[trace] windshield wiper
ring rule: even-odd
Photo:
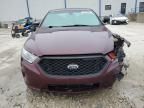
[[[73,27],[86,26],[94,26],[92,25],[84,25],[80,24],[76,24],[74,25],[70,25],[60,26],[63,27]]]
[[[84,25],[80,24],[76,24],[74,25],[70,25],[58,26],[48,26],[48,28],[59,27],[75,27],[84,26],[93,27],[97,25]]]

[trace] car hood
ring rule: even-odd
[[[62,55],[81,54],[94,54],[98,53],[105,54],[113,50],[114,44],[112,36],[110,32],[105,28],[105,29],[106,30],[102,29],[96,31],[82,30],[76,30],[58,31],[52,32],[46,33],[48,32],[42,33],[38,33],[34,34],[29,38],[25,44],[25,48],[32,53],[39,56],[50,55]]]

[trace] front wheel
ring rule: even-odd
[[[16,39],[17,38],[20,38],[20,34],[15,34]]]
[[[113,25],[117,24],[117,21],[113,20],[112,20],[111,24]]]

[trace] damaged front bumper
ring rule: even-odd
[[[102,71],[98,74],[87,75],[79,76],[73,76],[69,77],[65,76],[56,76],[46,75],[45,72],[42,71],[37,64],[37,62],[33,63],[35,64],[30,64],[23,60],[22,63],[22,71],[25,82],[29,88],[41,90],[45,90],[53,92],[57,91],[58,92],[76,92],[85,91],[94,90],[98,88],[105,87],[111,87],[117,78],[118,75],[121,71],[122,65],[120,65],[117,59],[113,60],[112,60],[108,57],[107,56],[108,62],[108,63]]]

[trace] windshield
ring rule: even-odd
[[[76,11],[74,12],[56,12],[48,13],[44,20],[42,24],[42,27],[56,27],[71,26],[94,26],[101,25],[101,23],[97,16],[93,13],[95,12],[89,11]]]

